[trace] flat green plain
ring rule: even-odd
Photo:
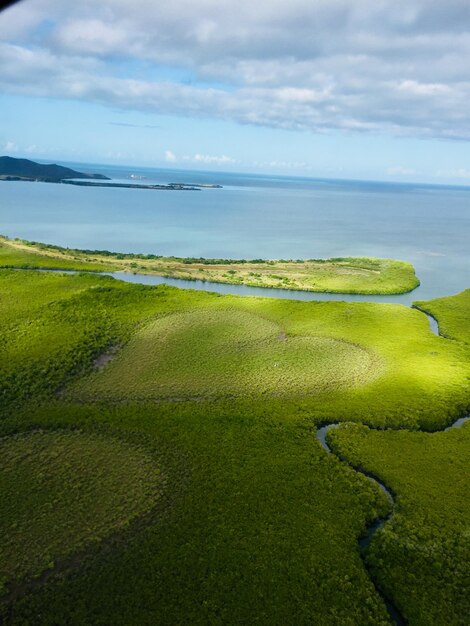
[[[160,486],[159,471],[148,454],[119,440],[73,431],[34,431],[0,439],[0,505],[2,513],[0,524],[0,580],[16,583],[39,576],[43,571],[54,568],[56,560],[61,560],[102,539],[111,533],[128,525],[131,520],[150,509],[157,499]]]
[[[307,302],[230,296],[158,287],[125,284],[104,276],[49,274],[33,271],[0,270],[1,382],[0,435],[7,450],[19,444],[32,451],[47,433],[47,455],[15,453],[8,456],[7,503],[0,505],[8,527],[24,528],[20,537],[9,531],[1,534],[0,551],[8,556],[3,582],[7,589],[16,580],[32,580],[51,564],[72,558],[74,565],[19,594],[13,603],[4,598],[0,615],[11,624],[137,624],[315,624],[319,626],[384,626],[391,623],[386,607],[359,555],[358,540],[372,520],[390,509],[386,498],[373,482],[321,448],[315,438],[315,426],[328,421],[352,421],[358,424],[338,431],[338,446],[351,463],[365,466],[388,482],[396,492],[397,510],[369,546],[370,569],[398,605],[409,625],[424,625],[422,614],[438,626],[460,626],[466,599],[452,591],[465,566],[463,550],[450,551],[443,537],[463,537],[461,492],[466,482],[456,483],[470,443],[465,429],[433,435],[417,431],[443,428],[470,407],[470,347],[463,341],[434,336],[423,312],[398,305],[334,302]],[[60,446],[50,491],[42,489],[38,469]],[[78,513],[76,541],[67,539],[74,505],[91,517],[85,533]],[[439,304],[437,316],[442,327],[451,320],[457,296]],[[71,505],[64,485],[74,480],[84,485],[84,498]],[[30,503],[30,513],[12,506],[13,498]],[[433,562],[417,556],[428,553],[428,540],[435,546]],[[115,357],[101,368],[95,366],[107,352]],[[399,432],[366,430],[362,423],[376,428],[407,429]],[[405,539],[411,528],[415,540],[409,550]],[[33,558],[25,558],[32,543],[38,546]],[[441,479],[438,469],[456,463]],[[46,523],[56,514],[64,523]]]

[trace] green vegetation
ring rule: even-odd
[[[39,247],[21,245],[0,236],[0,267],[5,268],[38,269],[53,269],[87,271],[113,271],[113,265],[102,263],[89,262],[80,259],[58,254],[54,255],[48,254],[42,254]]]
[[[394,598],[409,623],[418,626],[433,624],[463,626],[467,624],[470,611],[470,581],[468,568],[470,560],[470,537],[469,533],[470,503],[468,496],[468,464],[470,448],[470,424],[444,432],[431,434],[401,431],[375,431],[361,425],[347,424],[331,431],[328,439],[334,450],[356,467],[361,467],[377,476],[397,494],[396,510],[391,518],[379,532],[369,549],[367,558],[374,573],[389,596]]]
[[[80,398],[134,399],[172,397],[180,398],[260,395],[265,393],[280,395],[307,395],[364,384],[380,375],[381,367],[377,359],[365,349],[343,340],[319,336],[287,336],[280,325],[257,315],[223,307],[219,309],[202,309],[194,312],[176,313],[157,319],[136,332],[129,342],[103,372],[83,379],[78,386]]]
[[[2,514],[0,518],[0,581],[19,582],[36,577],[45,570],[53,568],[57,560],[69,556],[109,535],[113,531],[125,527],[133,518],[152,508],[158,494],[159,472],[149,455],[137,448],[119,440],[75,431],[34,431],[0,439],[0,505]]]
[[[364,258],[340,258],[324,260],[286,260],[270,261],[259,259],[249,261],[241,260],[164,257],[149,255],[111,253],[107,251],[77,250],[39,243],[0,237],[0,267],[59,267],[63,269],[83,269],[134,272],[191,280],[199,280],[273,288],[294,289],[317,292],[379,294],[393,294],[409,292],[416,288],[419,284],[412,265],[406,262],[388,259]]]
[[[100,398],[100,391],[113,400],[165,397],[208,398],[236,395],[262,404],[268,412],[269,403],[292,397],[313,417],[322,420],[327,416],[364,422],[374,426],[397,425],[435,429],[452,420],[468,403],[469,350],[467,346],[449,342],[430,333],[426,316],[405,306],[334,302],[305,302],[259,298],[244,298],[176,289],[164,285],[157,288],[127,284],[94,274],[70,276],[3,270],[0,294],[5,311],[0,364],[2,406],[57,391],[76,375],[92,369],[93,361],[112,346],[126,346],[116,360],[86,381],[70,387],[70,394],[81,401]],[[57,298],[57,288],[46,289],[51,282],[67,285],[63,298]],[[191,357],[189,367],[174,353],[178,347]],[[229,310],[232,322],[224,336],[218,336]],[[264,348],[259,354],[249,349],[254,336]],[[32,319],[28,312],[37,291],[41,307],[35,305]],[[168,365],[167,379],[159,379],[151,370],[157,366],[159,376]],[[150,352],[162,349],[168,362],[159,365],[159,355]],[[253,370],[262,364],[258,379],[251,380]],[[349,372],[341,362],[345,358],[355,369]],[[176,379],[183,373],[185,377],[184,385]],[[171,314],[177,314],[170,321],[162,319]]]
[[[106,176],[99,174],[85,173],[55,164],[42,164],[26,159],[20,159],[7,156],[0,156],[0,180],[12,181],[16,180],[37,181],[59,183],[66,179],[75,178],[88,179],[109,180]]]
[[[440,334],[446,337],[464,342],[470,345],[470,288],[463,292],[454,296],[446,297],[437,299],[427,302],[415,302],[414,306],[438,319]]]
[[[90,423],[106,426],[121,434],[139,432],[161,455],[167,483],[164,493],[173,500],[147,524],[110,548],[93,555],[67,576],[57,577],[15,602],[12,624],[110,624],[123,626],[149,624],[304,624],[385,626],[389,624],[385,609],[358,557],[356,539],[367,522],[386,506],[380,493],[359,474],[346,469],[316,446],[309,422],[292,416],[246,415],[232,405],[212,409],[203,403],[171,403],[157,406],[77,406],[53,403],[28,413],[18,413],[9,423],[10,428],[25,421],[66,428],[68,423],[88,429]]]
[[[128,284],[95,274],[66,274],[0,269],[0,443],[8,452],[0,461],[7,470],[0,516],[9,529],[17,523],[18,533],[0,532],[0,555],[4,555],[3,585],[34,579],[53,563],[66,565],[39,584],[20,589],[14,602],[0,598],[0,620],[19,625],[112,624],[117,626],[167,624],[286,624],[328,626],[386,626],[390,619],[359,555],[358,540],[367,525],[390,508],[378,486],[322,449],[314,437],[315,425],[327,421],[353,421],[377,427],[440,429],[470,406],[470,346],[434,336],[423,313],[400,305],[333,302],[309,302],[228,296],[204,292]],[[373,572],[415,626],[425,597],[427,614],[437,626],[456,626],[465,609],[464,598],[452,595],[455,606],[443,622],[440,606],[446,607],[455,570],[426,568],[416,556],[400,559],[378,534],[368,550]],[[420,520],[431,519],[429,534],[436,543],[434,513],[441,483],[417,469],[420,456],[409,442],[432,440],[437,448],[451,434],[402,433],[404,440],[384,453],[383,466],[377,450],[377,472],[397,493],[397,538],[418,524],[408,507],[398,515],[401,497],[422,498]],[[445,496],[443,526],[462,513],[457,497]],[[338,434],[344,448],[358,437],[352,426]],[[82,497],[70,505],[69,483],[84,489]],[[459,460],[469,448],[467,437],[453,449]],[[449,464],[449,448],[444,444],[436,459]],[[115,357],[100,370],[96,364],[108,351]],[[400,480],[394,483],[387,473],[394,460]],[[365,450],[357,448],[360,465],[369,463]],[[71,518],[76,519],[76,537],[68,538]],[[407,488],[403,462],[414,473]],[[398,579],[406,568],[406,587]]]

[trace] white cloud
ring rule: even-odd
[[[451,90],[449,86],[443,84],[431,83],[420,83],[414,80],[403,80],[397,86],[398,90],[412,95],[423,96],[429,96],[449,93]]]
[[[226,155],[216,156],[197,153],[193,156],[184,156],[183,160],[201,164],[201,163],[205,164],[226,165],[238,163],[236,160]]]
[[[117,160],[118,161],[124,161],[122,160],[128,161],[136,157],[135,156],[135,155],[128,153],[120,151],[108,151],[104,153],[105,158],[113,161]]]
[[[195,153],[194,155],[185,155],[181,157],[181,160],[188,163],[212,165],[231,165],[237,163],[238,161],[226,155],[211,155],[199,153]],[[165,150],[165,159],[167,162],[174,163],[180,160],[174,152],[170,150]]]
[[[49,147],[39,146],[35,144],[30,144],[26,145],[22,144],[18,144],[12,141],[8,141],[0,146],[0,152],[5,153],[18,153],[21,155],[46,155],[54,150]]]
[[[88,18],[66,22],[61,28],[57,30],[56,39],[56,43],[74,53],[79,53],[103,55],[123,50],[123,46],[126,46],[128,42],[128,36],[122,24],[116,24],[110,23],[94,18]]]
[[[294,161],[272,160],[270,161],[257,161],[253,162],[253,166],[257,168],[262,168],[281,169],[283,170],[288,169],[297,170],[312,169],[306,162]]]
[[[390,176],[408,176],[415,175],[417,172],[413,169],[398,165],[398,166],[389,167],[386,171],[386,174]]]
[[[15,143],[11,141],[7,141],[4,145],[3,144],[2,151],[10,153],[15,152],[17,152],[19,149],[18,145]]]
[[[72,3],[61,0],[26,0],[0,14],[0,89],[7,93],[87,100],[113,107],[178,115],[214,117],[243,123],[322,132],[337,128],[346,132],[382,132],[423,137],[470,139],[470,79],[467,60],[470,56],[470,6],[467,0],[448,0],[444,3],[425,0],[292,0],[288,3],[283,0],[175,0],[168,4],[151,0],[107,0]],[[190,84],[182,84],[177,72],[165,71],[166,81],[155,79],[161,67],[183,69],[191,76]]]
[[[452,178],[463,179],[470,179],[470,168],[460,167],[462,168],[457,168],[446,170],[440,170],[436,173],[438,177]]]
[[[170,150],[166,150],[165,153],[165,161],[169,162],[173,162],[172,163],[177,161],[177,158],[175,154]]]

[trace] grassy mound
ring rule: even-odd
[[[61,430],[63,431],[36,431],[4,438],[0,442],[0,579],[2,583],[19,582],[39,576],[43,571],[53,568],[55,563],[101,540],[112,532],[123,528],[134,518],[150,509],[158,496],[159,472],[150,456],[141,449],[119,440],[82,432]]]
[[[80,398],[120,398],[129,400],[172,397],[183,398],[199,396],[206,397],[272,394],[281,396],[314,394],[329,390],[342,389],[363,384],[375,378],[381,371],[379,360],[366,350],[349,342],[322,336],[287,336],[279,325],[252,313],[234,310],[201,310],[170,315],[152,322],[137,332],[116,358],[103,371],[86,378],[79,386]]]
[[[329,439],[335,450],[356,466],[360,466],[380,477],[396,494],[397,510],[369,547],[368,559],[383,587],[399,606],[410,624],[421,626],[432,624],[451,626],[463,626],[468,623],[470,590],[468,566],[470,555],[470,539],[468,523],[470,516],[470,503],[468,497],[468,464],[470,445],[470,423],[461,428],[433,434],[371,430],[359,425],[346,425],[332,431]]]

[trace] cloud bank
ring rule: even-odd
[[[0,89],[7,93],[84,100],[116,108],[167,114],[230,120],[240,123],[319,132],[335,130],[385,133],[400,136],[429,137],[466,140],[470,138],[470,80],[468,62],[470,55],[470,5],[467,0],[448,0],[444,3],[425,0],[272,0],[174,0],[170,3],[157,3],[152,0],[109,0],[66,3],[61,0],[25,0],[0,14]]]

